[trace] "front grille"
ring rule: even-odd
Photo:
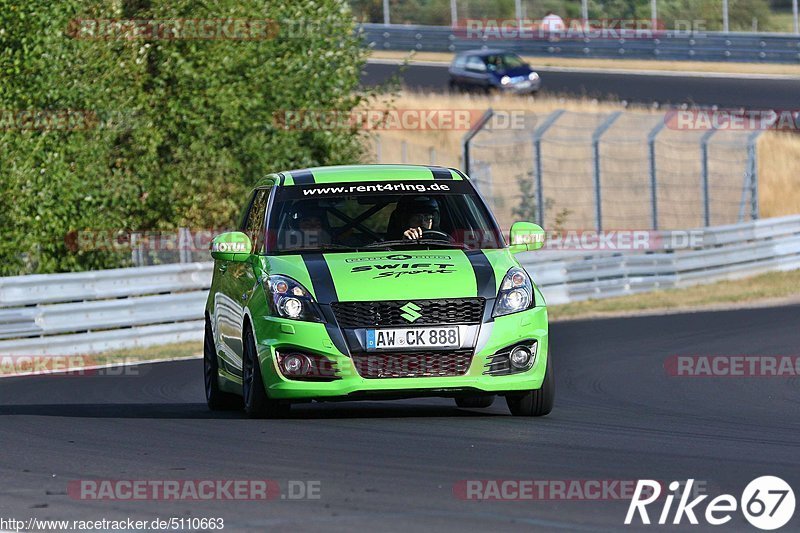
[[[355,366],[361,377],[370,379],[377,378],[432,377],[460,376],[467,373],[474,353],[471,348],[447,352],[378,353],[360,354],[354,354],[352,358]]]
[[[429,325],[462,324],[477,324],[481,323],[485,302],[484,298],[464,298],[460,299],[410,300],[367,302],[333,302],[332,307],[340,327],[351,328],[386,326]],[[419,307],[419,318],[411,322],[402,317],[404,312],[401,308],[410,302]]]

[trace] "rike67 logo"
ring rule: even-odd
[[[699,525],[698,514],[707,524],[717,526],[729,523],[739,508],[748,522],[753,526],[762,530],[775,530],[787,524],[792,518],[795,508],[795,495],[790,485],[780,478],[773,476],[763,476],[753,480],[747,485],[738,501],[732,494],[720,494],[706,503],[705,511],[701,513],[702,504],[709,495],[700,495],[690,501],[694,479],[688,479],[682,491],[683,484],[675,480],[668,485],[669,492],[665,497],[656,523],[662,525],[669,523],[679,526],[684,518],[691,524]],[[649,525],[651,520],[647,507],[659,500],[662,495],[662,486],[657,480],[638,480],[624,523],[629,525],[635,522],[637,515],[642,524]],[[673,514],[672,507],[676,496],[679,500]],[[657,510],[657,505],[652,505],[651,511]]]

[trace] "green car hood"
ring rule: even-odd
[[[466,251],[449,249],[389,252],[310,254],[263,257],[264,274],[282,274],[294,278],[310,290],[319,303],[326,304],[336,301],[364,301],[474,297],[495,298],[500,284],[508,269],[518,264],[507,249]]]

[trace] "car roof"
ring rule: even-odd
[[[458,56],[475,55],[479,56],[484,57],[491,55],[504,54],[513,54],[518,55],[514,52],[509,50],[495,49],[475,49],[458,53]]]
[[[289,186],[316,183],[362,182],[373,181],[397,181],[416,180],[421,181],[447,179],[452,180],[463,180],[468,178],[457,169],[435,166],[413,165],[378,165],[349,165],[316,167],[282,172],[268,176],[261,181],[257,186],[268,185]]]

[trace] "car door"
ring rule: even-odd
[[[234,374],[241,376],[243,351],[242,334],[246,306],[258,283],[253,261],[249,260],[244,262],[231,262],[226,273],[228,290],[232,309],[231,324],[233,330],[227,340],[230,351],[232,370]],[[264,249],[265,232],[264,228],[270,188],[257,188],[240,230],[248,235],[252,244],[253,255],[262,254]]]
[[[485,63],[482,57],[474,55],[467,57],[464,73],[465,73],[465,83],[470,88],[474,90],[485,89],[488,85],[489,74]]]

